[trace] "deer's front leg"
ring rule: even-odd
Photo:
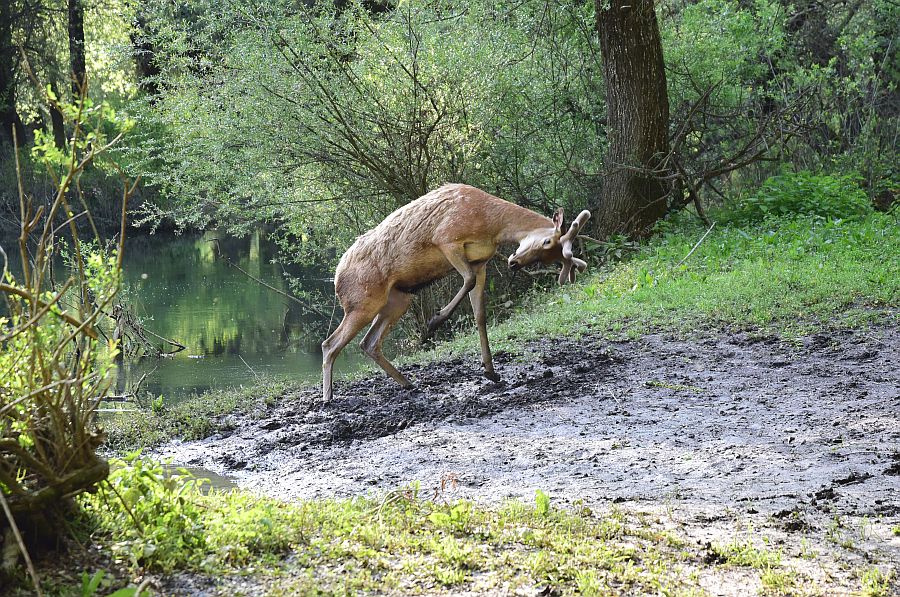
[[[430,319],[422,338],[423,342],[429,338],[440,325],[448,319],[465,297],[476,285],[476,275],[466,258],[464,244],[441,245],[439,248],[449,262],[460,274],[463,278],[463,285],[451,301]]]
[[[486,277],[486,262],[477,265],[473,268],[476,275],[476,282],[475,286],[469,293],[469,297],[471,302],[476,323],[480,338],[482,358],[484,369],[484,376],[488,379],[494,382],[500,382],[500,377],[494,371],[491,352],[489,346],[486,325],[486,314],[484,304],[484,292]]]

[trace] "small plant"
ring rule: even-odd
[[[451,508],[449,512],[442,510],[437,510],[429,514],[428,519],[438,528],[445,528],[455,532],[461,533],[465,531],[471,515],[472,506],[470,502],[460,501]]]
[[[764,594],[771,595],[784,595],[791,594],[796,582],[795,573],[789,570],[766,569],[761,573],[760,578],[762,585]]]
[[[545,517],[549,514],[550,508],[550,496],[541,490],[537,490],[535,496],[535,505],[536,503],[535,511],[538,516]]]
[[[762,548],[758,548],[753,545],[752,539],[748,536],[745,540],[736,539],[727,545],[713,545],[712,550],[729,564],[767,570],[781,566],[781,551],[772,551]]]
[[[118,560],[133,567],[145,566],[165,570],[171,570],[207,550],[207,537],[203,523],[204,512],[193,496],[198,493],[202,481],[194,479],[185,471],[167,474],[161,464],[141,458],[138,451],[113,464],[114,468],[107,481],[96,494],[86,496],[82,502],[85,511],[96,529],[108,533],[114,539],[108,547]]]
[[[93,575],[89,575],[86,571],[82,573],[82,583],[80,589],[80,597],[93,597],[108,590],[106,579],[106,570],[97,570]],[[138,592],[137,587],[125,587],[108,594],[108,597],[134,597]]]
[[[882,572],[878,567],[872,566],[872,567],[862,570],[860,574],[860,579],[862,587],[861,593],[866,597],[883,597],[888,596],[893,575],[891,572],[886,573]]]

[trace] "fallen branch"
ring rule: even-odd
[[[705,239],[709,234],[715,226],[715,222],[712,222],[707,230],[692,248],[685,257],[674,266],[673,269],[676,269],[682,265],[695,251]]]

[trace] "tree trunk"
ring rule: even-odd
[[[155,49],[153,45],[151,32],[146,15],[138,8],[131,36],[131,41],[137,69],[138,87],[150,97],[152,101],[159,93],[158,78],[160,74],[160,70],[155,61]]]
[[[15,102],[16,94],[15,80],[17,60],[16,51],[12,44],[13,14],[13,4],[8,0],[0,0],[0,130],[0,140],[5,140],[12,146],[12,132],[14,127],[20,144],[24,142],[24,128],[16,110]]]
[[[669,108],[661,42],[653,0],[596,0],[597,21],[606,87],[609,144],[602,190],[592,218],[596,232],[603,237],[615,234],[624,234],[630,237],[644,237],[656,221],[664,215],[670,185],[659,177],[658,168],[669,151]]]
[[[84,8],[82,0],[68,0],[68,30],[71,73],[73,77],[72,86],[73,101],[81,96],[81,89],[85,82],[86,67],[85,63]]]
[[[49,107],[49,111],[51,119],[51,127],[54,139],[55,146],[62,150],[67,144],[67,135],[66,135],[64,118],[61,112],[52,103]],[[53,92],[61,102],[62,98],[55,83],[51,83]]]

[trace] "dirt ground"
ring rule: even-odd
[[[529,344],[527,358],[495,355],[502,383],[485,381],[476,356],[405,368],[417,388],[404,391],[383,375],[336,386],[334,401],[322,405],[318,388],[289,396],[269,409],[228,419],[229,432],[198,442],[169,444],[157,454],[181,464],[208,469],[252,490],[287,499],[353,495],[388,490],[418,482],[425,494],[451,478],[459,483],[453,494],[485,503],[517,496],[529,501],[540,488],[560,504],[581,500],[589,505],[655,512],[692,542],[728,542],[752,529],[756,536],[765,536],[802,566],[811,549],[834,565],[804,572],[812,579],[822,576],[829,595],[853,586],[850,567],[873,565],[896,574],[900,567],[900,538],[891,531],[900,524],[900,350],[897,325],[872,329],[821,333],[792,343],[745,333],[699,334],[687,340],[652,334],[630,341],[608,341],[590,336],[579,341],[546,341]],[[741,594],[751,586],[718,576],[704,586],[713,594]]]

